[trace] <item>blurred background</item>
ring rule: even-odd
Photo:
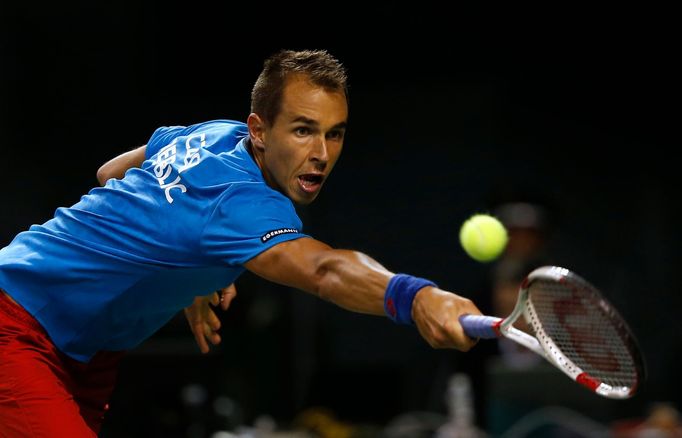
[[[239,295],[223,319],[223,345],[202,357],[181,315],[126,357],[102,437],[334,436],[458,437],[446,428],[457,414],[492,436],[559,436],[634,435],[648,427],[675,428],[682,403],[682,340],[679,232],[679,164],[672,154],[679,146],[679,74],[673,41],[679,36],[665,11],[615,11],[566,14],[561,25],[548,10],[541,24],[429,9],[401,11],[393,7],[366,6],[363,10],[267,9],[193,3],[178,7],[148,0],[133,3],[0,5],[0,182],[1,194],[0,245],[7,245],[16,233],[49,219],[57,207],[71,205],[96,184],[95,170],[111,157],[145,143],[158,125],[186,125],[217,118],[246,120],[250,91],[266,57],[281,48],[324,48],[348,66],[350,77],[350,126],[341,160],[316,203],[300,211],[306,232],[334,246],[364,251],[392,270],[431,278],[444,288],[471,297],[485,313],[506,314],[520,278],[532,268],[549,263],[570,268],[597,285],[627,319],[642,346],[649,376],[635,399],[613,402],[594,396],[527,355],[495,341],[481,342],[471,353],[432,350],[411,327],[394,326],[388,319],[348,313],[307,295],[245,274],[237,283]],[[497,214],[511,230],[509,251],[495,263],[481,264],[469,259],[458,245],[459,224],[476,211]]]

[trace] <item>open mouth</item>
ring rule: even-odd
[[[299,185],[301,186],[302,190],[308,193],[313,193],[317,191],[321,186],[324,179],[323,175],[319,174],[305,174],[298,176]]]

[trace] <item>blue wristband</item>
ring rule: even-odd
[[[384,302],[384,307],[387,314],[393,321],[399,324],[411,325],[414,324],[411,314],[413,301],[416,294],[420,289],[429,286],[437,287],[437,285],[429,280],[405,274],[396,274],[389,282],[385,293]]]

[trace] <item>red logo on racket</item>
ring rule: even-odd
[[[571,345],[567,347],[574,349],[588,364],[601,371],[612,372],[619,370],[620,366],[618,359],[609,348],[609,342],[602,336],[598,321],[591,314],[597,311],[586,307],[576,294],[571,298],[558,300],[553,303],[553,309],[560,323],[570,336]],[[560,350],[565,348],[559,345]]]

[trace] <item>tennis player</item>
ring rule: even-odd
[[[59,208],[52,219],[19,234],[0,255],[0,436],[75,437],[95,436],[99,431],[114,384],[117,366],[122,354],[150,336],[183,308],[202,351],[219,341],[219,322],[209,303],[226,308],[236,292],[232,284],[245,269],[274,282],[304,290],[351,311],[388,316],[397,323],[414,325],[432,347],[468,350],[475,342],[464,334],[457,320],[461,314],[481,314],[470,300],[438,288],[432,281],[405,274],[394,274],[364,253],[333,248],[305,234],[293,204],[310,204],[319,193],[341,153],[348,115],[346,73],[340,62],[324,51],[282,51],[267,59],[252,91],[251,113],[245,123],[221,119],[188,126],[161,127],[154,132],[146,145],[116,157],[98,169],[98,179],[104,186],[93,189],[71,208]]]

